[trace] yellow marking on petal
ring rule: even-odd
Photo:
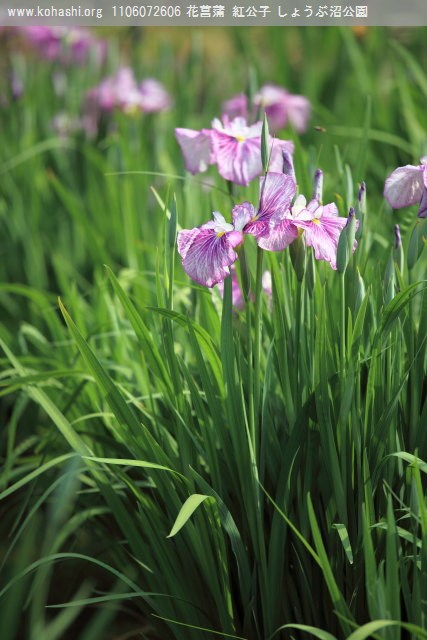
[[[217,232],[216,236],[217,238],[221,238],[224,234],[225,236],[225,231],[219,231],[221,232]]]
[[[320,226],[320,220],[316,218],[313,218],[312,222],[317,225]]]
[[[240,135],[236,135],[235,138],[238,142],[242,142],[246,140],[245,136]]]

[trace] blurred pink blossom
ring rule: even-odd
[[[278,131],[288,125],[288,123],[292,125],[298,133],[302,133],[307,129],[307,125],[311,112],[311,106],[309,101],[306,97],[299,95],[293,95],[285,89],[276,85],[270,84],[265,84],[253,98],[253,102],[251,106],[247,97],[243,94],[238,94],[227,101],[223,103],[223,113],[230,118],[241,116],[248,119],[251,111],[254,118],[259,117],[264,109],[267,116],[270,129],[273,133]]]
[[[102,113],[107,113],[117,110],[128,114],[143,113],[152,113],[168,109],[172,103],[170,96],[161,83],[151,78],[143,80],[139,86],[131,67],[121,67],[114,75],[104,78],[99,85],[89,90],[86,95],[86,108],[84,118],[85,128],[89,136],[96,135],[99,119]]]
[[[56,60],[64,64],[85,64],[91,57],[100,64],[104,61],[107,47],[106,41],[96,38],[89,30],[82,27],[73,27],[71,28],[56,26],[49,27],[45,26],[26,26],[17,28],[19,32],[36,51],[43,57],[51,61]]]

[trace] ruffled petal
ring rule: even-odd
[[[232,211],[232,218],[234,227],[236,231],[242,231],[245,226],[252,220],[256,217],[257,211],[253,205],[249,202],[245,202],[235,206]]]
[[[210,130],[203,129],[199,131],[181,128],[175,128],[175,136],[181,148],[185,164],[186,170],[193,174],[206,171],[208,166],[214,162],[213,148]]]
[[[212,133],[213,151],[220,175],[227,180],[241,184],[238,180],[242,176],[235,169],[235,162],[239,142],[234,138],[213,128]]]
[[[272,215],[282,212],[284,213],[289,209],[291,201],[295,194],[296,189],[296,185],[294,181],[290,176],[280,173],[268,172],[265,177],[260,178],[260,206],[258,215],[260,219],[270,219]]]
[[[423,193],[424,183],[424,167],[422,166],[405,165],[407,166],[397,168],[387,179],[385,183],[384,196],[391,206],[396,209],[416,204],[420,202]]]
[[[418,217],[423,218],[427,218],[427,187],[425,187],[423,191],[422,199],[421,200],[418,213]]]
[[[272,142],[269,166],[268,168],[269,172],[276,172],[280,173],[284,172],[286,173],[295,179],[295,175],[293,169],[293,164],[292,160],[294,149],[294,145],[292,141],[285,140],[273,139]],[[285,167],[287,170],[283,171]]]
[[[241,181],[237,182],[238,184],[247,185],[255,178],[263,172],[261,157],[261,140],[260,136],[255,138],[250,138],[241,143],[240,152]]]
[[[236,232],[220,234],[204,226],[190,230],[182,230],[178,235],[177,243],[178,251],[181,256],[184,270],[195,282],[207,287],[212,287],[226,278],[230,273],[230,266],[237,260],[238,256],[233,247],[237,246],[243,239],[242,233]]]
[[[285,218],[276,224],[270,224],[267,233],[257,239],[259,247],[265,250],[275,252],[284,250],[287,247],[298,237],[298,229],[290,218]]]
[[[334,215],[330,217],[324,214],[320,217],[309,221],[298,219],[295,220],[295,224],[304,230],[304,238],[307,246],[313,247],[315,254],[315,258],[319,260],[324,260],[330,263],[332,268],[336,269],[336,263],[338,239],[348,219]],[[353,252],[357,245],[355,241]]]

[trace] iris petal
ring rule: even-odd
[[[407,166],[397,168],[387,179],[385,183],[384,196],[391,206],[396,209],[416,204],[418,204],[422,198],[425,178],[425,173],[423,165],[418,166],[406,165]]]
[[[182,230],[178,236],[178,251],[181,256],[184,270],[193,280],[206,287],[212,287],[226,278],[230,273],[229,267],[237,260],[238,256],[234,249],[243,239],[242,233],[235,231],[219,235],[214,230],[204,226],[190,230]]]
[[[181,128],[175,128],[175,136],[181,148],[184,159],[185,166],[188,171],[193,174],[206,171],[209,164],[212,164],[214,161],[211,136],[209,130],[203,130],[199,131]]]

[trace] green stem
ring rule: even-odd
[[[248,412],[249,430],[251,442],[251,447],[254,454],[254,458],[256,459],[256,439],[255,416],[254,391],[253,345],[252,344],[252,320],[251,301],[247,299],[246,304],[247,341],[248,380]]]
[[[340,275],[340,287],[341,309],[341,317],[340,322],[341,326],[340,337],[340,376],[342,384],[346,383],[345,382],[346,354],[346,312],[345,289],[345,272]]]
[[[295,343],[294,354],[293,354],[295,366],[294,385],[294,395],[296,408],[302,406],[302,401],[300,398],[300,370],[299,372],[300,364],[300,335],[302,316],[302,282],[297,278],[296,289],[296,307],[295,330]]]
[[[256,420],[258,420],[259,415],[260,393],[260,383],[261,377],[260,372],[261,338],[262,331],[261,322],[262,300],[262,285],[263,259],[264,255],[262,249],[258,248],[257,253],[256,284],[255,282],[255,320],[254,331],[255,335],[254,340],[254,410]]]

